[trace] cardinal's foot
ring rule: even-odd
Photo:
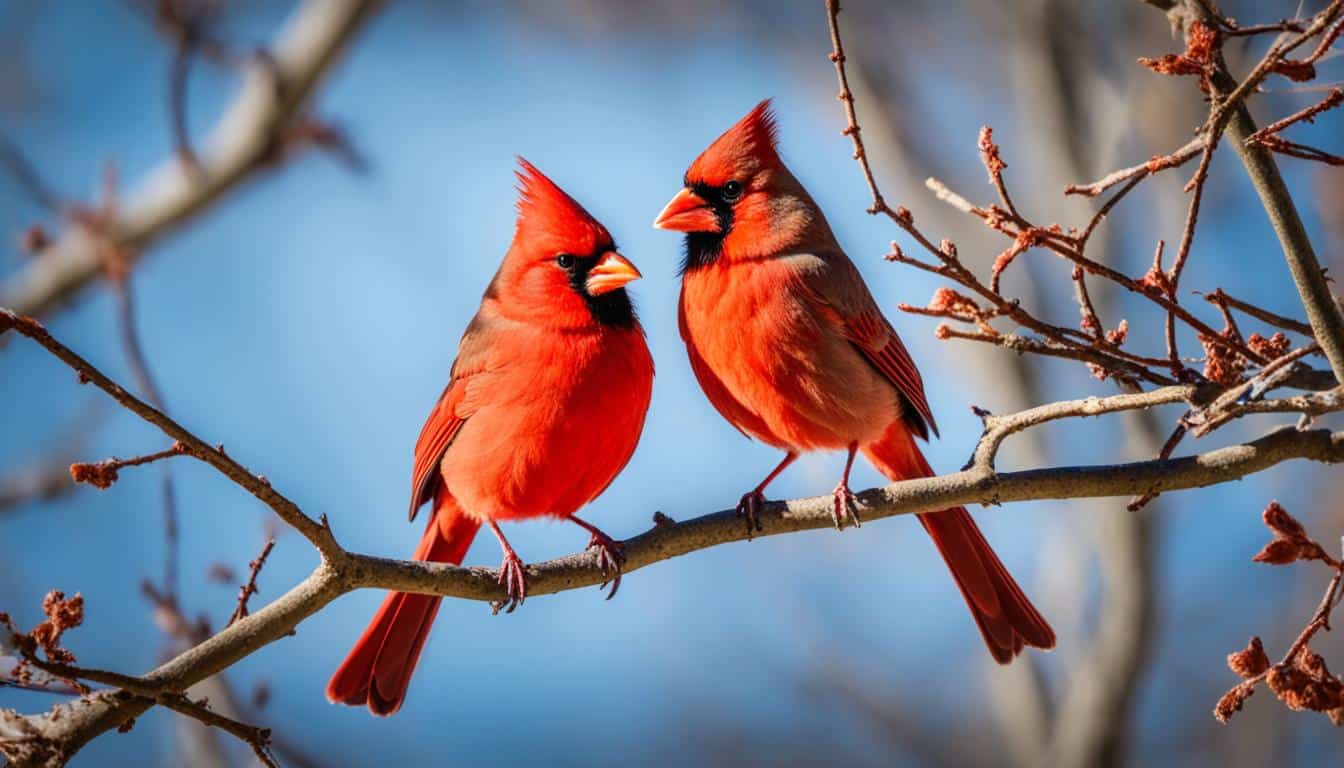
[[[737,514],[745,518],[747,530],[747,537],[750,541],[755,533],[763,530],[759,519],[761,510],[766,501],[763,494],[760,490],[754,490],[742,496],[736,509]]]
[[[508,599],[501,606],[507,614],[512,612],[525,601],[526,589],[525,566],[521,559],[513,551],[505,552],[500,568],[498,583],[505,588],[508,594]]]
[[[611,589],[606,599],[611,599],[616,593],[621,582],[622,568],[625,562],[624,548],[622,543],[599,531],[593,531],[587,549],[595,552],[598,564],[604,576],[604,580],[599,588],[603,589],[610,583]]]
[[[833,517],[837,530],[843,530],[845,517],[848,516],[852,518],[855,527],[861,527],[861,521],[859,516],[857,499],[846,483],[842,480],[833,491]]]

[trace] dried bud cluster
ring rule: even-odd
[[[1266,684],[1288,708],[1298,711],[1306,710],[1329,713],[1333,710],[1344,710],[1344,683],[1329,671],[1322,656],[1305,647],[1292,664],[1279,664],[1270,669],[1265,678]],[[1332,715],[1333,720],[1339,715]]]
[[[100,462],[72,464],[69,469],[72,479],[78,483],[86,483],[105,490],[118,480],[120,468],[138,466],[171,457],[191,453],[190,448],[180,441],[176,441],[169,449],[128,459],[111,458]]]
[[[1290,339],[1282,332],[1277,332],[1271,337],[1267,338],[1258,333],[1252,333],[1247,339],[1248,346],[1255,352],[1268,360],[1273,360],[1287,353],[1291,346]]]
[[[113,485],[118,479],[118,465],[113,461],[105,461],[90,463],[72,463],[69,470],[74,483],[85,483],[101,489],[106,489]]]
[[[1162,297],[1174,295],[1174,288],[1169,274],[1160,267],[1160,263],[1156,261],[1139,281],[1140,286],[1147,294]]]
[[[1302,560],[1320,560],[1330,564],[1334,562],[1327,554],[1320,544],[1308,536],[1303,526],[1276,502],[1271,502],[1264,511],[1263,520],[1274,534],[1274,538],[1258,553],[1252,558],[1254,562],[1259,562],[1275,565],[1282,565]]]
[[[75,660],[73,654],[59,645],[63,633],[82,624],[83,618],[84,601],[80,593],[66,600],[64,593],[58,590],[52,590],[43,599],[43,609],[47,619],[36,626],[30,634],[42,649],[49,660],[68,664]]]
[[[1204,376],[1210,381],[1227,386],[1239,383],[1248,363],[1242,356],[1234,351],[1226,344],[1219,343],[1219,339],[1234,340],[1234,334],[1229,330],[1224,330],[1218,339],[1201,333],[1198,338],[1205,351],[1206,357]]]
[[[1186,49],[1182,54],[1167,54],[1157,58],[1142,57],[1138,59],[1140,64],[1160,74],[1175,76],[1191,75],[1200,77],[1200,89],[1206,92],[1210,92],[1210,77],[1214,64],[1214,55],[1221,43],[1220,37],[1216,31],[1203,23],[1197,21],[1189,25],[1187,32]]]
[[[21,633],[14,626],[8,613],[0,613],[0,629],[9,634],[9,639],[22,658],[11,674],[19,683],[28,684],[32,681],[30,665],[39,650],[45,655],[47,661],[62,664],[72,664],[75,660],[74,654],[60,645],[63,633],[80,625],[83,620],[84,600],[79,594],[67,599],[62,591],[52,590],[44,597],[43,608],[46,618],[27,633]]]
[[[1214,717],[1221,723],[1226,724],[1234,714],[1242,709],[1246,701],[1255,691],[1254,685],[1250,683],[1242,683],[1229,690],[1217,703],[1214,710]]]
[[[1330,671],[1323,657],[1310,648],[1309,643],[1316,632],[1329,627],[1329,614],[1337,602],[1341,579],[1344,575],[1344,564],[1330,557],[1318,543],[1310,538],[1302,524],[1274,501],[1264,509],[1263,520],[1274,534],[1274,539],[1253,559],[1258,562],[1284,564],[1302,560],[1322,560],[1336,572],[1316,613],[1280,663],[1271,664],[1259,637],[1253,637],[1246,648],[1227,656],[1228,667],[1244,680],[1225,694],[1215,706],[1214,717],[1224,723],[1244,705],[1258,683],[1263,682],[1289,709],[1325,712],[1336,725],[1344,724],[1344,681]]]
[[[1228,655],[1228,666],[1246,680],[1227,692],[1217,703],[1214,710],[1214,717],[1224,724],[1237,712],[1241,710],[1245,702],[1254,692],[1257,683],[1262,682],[1290,709],[1297,711],[1313,711],[1326,713],[1335,725],[1344,724],[1344,681],[1329,671],[1324,658],[1304,644],[1300,646],[1294,657],[1271,666],[1258,637],[1242,651]]]

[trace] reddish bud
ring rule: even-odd
[[[83,620],[83,598],[79,593],[68,600],[64,598],[64,593],[58,590],[51,590],[43,599],[43,610],[51,621],[62,631],[74,628],[80,625]]]
[[[1174,291],[1169,275],[1156,264],[1139,280],[1140,287],[1147,293],[1157,296],[1169,296]]]
[[[1219,41],[1217,31],[1200,21],[1196,21],[1189,26],[1187,36],[1187,48],[1184,55],[1193,60],[1206,64],[1212,62],[1212,58]]]
[[[1277,332],[1272,337],[1267,338],[1258,333],[1252,333],[1247,340],[1247,345],[1258,354],[1269,360],[1273,360],[1287,353],[1290,347],[1290,341],[1283,332]]]
[[[1001,158],[999,148],[993,141],[993,129],[989,126],[983,126],[980,131],[978,139],[978,146],[982,156],[982,160],[990,176],[991,183],[995,182],[1007,165]]]
[[[1155,173],[1176,166],[1178,160],[1172,155],[1153,155],[1146,164],[1146,168],[1149,173]]]
[[[1297,82],[1305,82],[1314,79],[1317,73],[1313,63],[1301,60],[1285,59],[1276,63],[1271,67],[1271,71],[1281,75],[1290,80]]]
[[[1202,333],[1198,337],[1206,353],[1204,376],[1211,381],[1227,386],[1240,382],[1246,366],[1246,360],[1227,346],[1216,339]],[[1231,338],[1225,333],[1220,338],[1227,341]]]
[[[950,288],[941,287],[936,290],[927,307],[928,311],[950,314],[961,318],[972,319],[979,313],[979,308],[972,299]]]
[[[1310,683],[1309,677],[1300,670],[1290,666],[1278,665],[1269,670],[1266,676],[1266,684],[1290,709],[1299,710],[1304,709],[1303,702],[1303,695],[1305,690]]]
[[[1254,687],[1242,684],[1231,689],[1218,701],[1213,714],[1220,723],[1226,724],[1234,714],[1242,709],[1246,700],[1254,693]]]
[[[1140,57],[1138,63],[1160,74],[1176,76],[1183,75],[1203,75],[1204,69],[1202,65],[1182,55],[1176,54],[1166,54],[1158,58]]]
[[[1116,329],[1111,331],[1107,331],[1105,335],[1108,342],[1116,346],[1120,346],[1126,341],[1129,328],[1129,325],[1126,319],[1122,319]]]
[[[82,624],[84,602],[82,596],[78,594],[66,600],[64,593],[58,590],[51,590],[43,599],[43,609],[47,619],[36,626],[29,634],[32,641],[39,645],[49,660],[61,663],[71,663],[75,661],[74,655],[60,646],[61,637],[64,632]]]
[[[1200,88],[1205,91],[1209,90],[1209,73],[1212,68],[1214,54],[1220,44],[1220,39],[1216,31],[1201,22],[1194,22],[1188,28],[1185,52],[1178,54],[1167,54],[1158,58],[1140,58],[1138,63],[1160,74],[1176,76],[1191,75],[1200,77]]]
[[[1266,683],[1289,709],[1327,712],[1344,706],[1344,684],[1328,672],[1321,657],[1307,648],[1299,657],[1293,666],[1278,665],[1271,669],[1266,677]]]
[[[69,471],[74,482],[90,484],[100,489],[106,489],[115,483],[118,478],[118,470],[113,464],[104,462],[96,463],[75,463],[70,466]]]
[[[1306,529],[1276,501],[1272,501],[1266,508],[1262,514],[1264,523],[1278,536],[1291,539],[1306,539]]]
[[[1227,664],[1232,671],[1241,677],[1247,679],[1255,677],[1267,671],[1270,665],[1270,661],[1263,648],[1262,642],[1259,637],[1252,637],[1247,647],[1243,650],[1228,655]]]
[[[1297,543],[1288,539],[1276,538],[1265,545],[1263,549],[1252,558],[1253,562],[1257,562],[1275,565],[1283,565],[1292,563],[1302,558],[1302,547]]]

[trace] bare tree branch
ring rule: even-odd
[[[1243,100],[1292,50],[1337,23],[1344,12],[1344,2],[1333,0],[1303,31],[1287,41],[1276,43],[1251,73],[1239,82],[1231,74],[1218,47],[1214,47],[1214,67],[1210,79],[1217,101],[1207,129],[1215,139],[1222,121],[1226,120],[1226,129],[1277,234],[1312,328],[1338,380],[1344,384],[1344,316],[1335,300],[1294,203],[1271,152],[1260,144],[1249,140],[1258,129]],[[1197,21],[1214,26],[1218,21],[1205,3],[1192,0],[1154,2],[1148,2],[1164,10],[1172,21],[1182,20],[1186,27]]]
[[[259,575],[276,543],[275,537],[268,537],[258,557],[249,563],[249,576],[247,582],[241,586],[237,604],[227,624],[232,624],[248,615],[248,601],[251,596],[258,593],[258,588],[256,582]]]
[[[177,694],[291,632],[296,625],[340,595],[361,588],[390,589],[496,602],[505,598],[494,569],[456,567],[417,561],[392,560],[349,552],[338,546],[327,528],[226,455],[121,388],[47,333],[37,322],[0,309],[0,332],[13,329],[37,342],[127,408],[183,444],[188,454],[208,463],[264,501],[319,549],[324,558],[310,576],[283,596],[142,677],[98,675],[122,690],[93,693],[47,714],[16,721],[13,713],[0,713],[0,730],[22,734],[20,739],[0,743],[9,758],[58,765],[99,733],[125,725],[166,693]],[[945,476],[904,481],[856,495],[868,519],[932,511],[958,505],[997,505],[1011,501],[1135,495],[1204,486],[1233,480],[1297,457],[1332,463],[1344,462],[1344,432],[1282,428],[1253,441],[1188,457],[1113,465],[1047,468],[999,474],[994,459],[1007,437],[1052,421],[1181,403],[1194,404],[1209,400],[1208,386],[1180,385],[1140,393],[1053,403],[1006,416],[985,415],[985,429],[967,469]],[[660,525],[625,542],[626,574],[663,560],[747,537],[734,510],[726,510],[679,523]],[[595,554],[584,552],[527,567],[530,593],[538,595],[602,584],[606,577]],[[831,527],[833,499],[828,496],[768,504],[762,514],[763,536]]]
[[[24,315],[42,315],[79,292],[102,273],[101,251],[107,240],[134,262],[156,241],[183,225],[234,187],[273,165],[290,127],[303,118],[304,109],[316,87],[353,35],[381,4],[381,0],[308,0],[296,13],[266,56],[254,59],[241,92],[216,125],[214,133],[195,170],[175,154],[145,180],[143,191],[122,204],[104,232],[93,233],[81,226],[68,226],[43,252],[0,288],[0,303]]]

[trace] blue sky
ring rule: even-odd
[[[756,39],[711,32],[695,39],[552,37],[501,12],[459,17],[401,3],[374,22],[325,87],[317,111],[346,129],[373,169],[362,177],[315,153],[248,187],[155,250],[134,274],[145,347],[174,416],[269,479],[312,514],[326,513],[345,546],[388,556],[408,555],[421,531],[403,518],[413,439],[445,381],[458,339],[512,234],[514,155],[526,156],[604,222],[646,277],[633,288],[659,371],[644,437],[627,470],[585,515],[618,538],[645,530],[655,509],[680,519],[729,506],[778,460],[774,450],[745,440],[716,415],[693,383],[674,324],[680,240],[649,225],[701,148],[760,99],[774,96],[786,161],[811,190],[923,367],[944,438],[928,450],[935,468],[960,467],[980,430],[967,404],[996,408],[992,386],[959,380],[957,348],[933,339],[931,320],[896,316],[897,302],[924,303],[937,285],[930,276],[883,262],[892,227],[863,213],[867,193],[850,159],[838,107],[816,97],[830,75],[823,22],[798,41],[817,66],[807,74]],[[317,755],[412,762],[432,750],[450,764],[614,764],[656,744],[656,761],[672,764],[697,753],[696,723],[808,733],[821,713],[800,685],[824,663],[835,663],[894,693],[959,707],[958,690],[982,684],[986,655],[951,581],[915,522],[902,518],[842,534],[824,531],[719,547],[639,571],[608,604],[594,588],[533,600],[514,615],[495,617],[479,602],[446,601],[402,712],[390,721],[325,703],[321,687],[382,597],[371,591],[347,596],[229,673],[239,691],[262,679],[271,686],[270,722]],[[147,26],[113,3],[94,9],[67,0],[39,14],[31,47],[70,54],[33,57],[39,101],[2,125],[65,195],[89,199],[108,160],[133,181],[171,152],[165,105],[167,54]],[[3,519],[0,607],[32,623],[47,588],[86,594],[88,622],[68,639],[83,663],[134,672],[153,667],[162,645],[136,589],[163,564],[157,472],[131,470],[108,492],[85,489]],[[1253,572],[1247,561],[1264,536],[1257,515],[1268,497],[1308,507],[1314,488],[1292,469],[1204,492],[1168,511],[1160,553],[1163,618],[1180,626],[1242,592],[1293,594],[1294,574]],[[203,466],[183,459],[173,465],[182,505],[184,591],[189,609],[223,622],[237,590],[205,579],[211,562],[242,568],[258,551],[268,510]],[[32,345],[10,343],[0,363],[0,465],[24,460],[96,395]],[[1244,295],[1267,290],[1271,305],[1292,308],[1291,285],[1257,208],[1213,191],[1218,226],[1209,226],[1188,284],[1212,261]],[[1220,659],[1257,629],[1246,616],[1189,627],[1159,664],[1197,664],[1200,682],[1185,699],[1156,681],[1145,690],[1141,723],[1159,730],[1165,701],[1207,709],[1206,692],[1227,681]],[[1067,504],[1042,502],[979,515],[987,534],[1030,593],[1050,547],[1068,546]],[[51,321],[53,331],[115,377],[128,382],[110,300],[98,289]],[[940,105],[938,130],[967,158],[979,124],[1004,115],[992,96],[962,82]],[[76,764],[95,765],[150,755],[169,764],[172,745],[164,714],[151,714],[130,734],[99,739]],[[165,440],[127,415],[111,411],[86,448],[87,459],[157,450]],[[506,531],[523,558],[537,561],[579,549],[587,538],[575,527],[535,522]],[[284,534],[261,580],[260,601],[280,595],[315,563],[309,546]],[[820,494],[835,484],[841,456],[808,456],[771,486],[775,498]],[[233,92],[230,77],[201,68],[193,82],[191,124],[200,133]],[[1091,421],[1054,433],[1091,461],[1115,426]],[[0,180],[0,232],[20,232],[38,213]],[[1077,367],[1051,366],[1060,392],[1107,392]],[[262,39],[276,16],[260,12],[237,26],[241,39]],[[0,707],[44,708],[45,697],[0,690]],[[498,547],[485,536],[469,552],[468,563],[495,565]],[[854,487],[877,485],[877,473],[861,466]],[[1008,120],[997,136],[1007,145],[1015,134]],[[21,256],[6,255],[0,269],[17,269]],[[1238,171],[1226,158],[1214,174]],[[15,10],[0,2],[0,25]],[[1141,262],[1152,244],[1133,244]]]

